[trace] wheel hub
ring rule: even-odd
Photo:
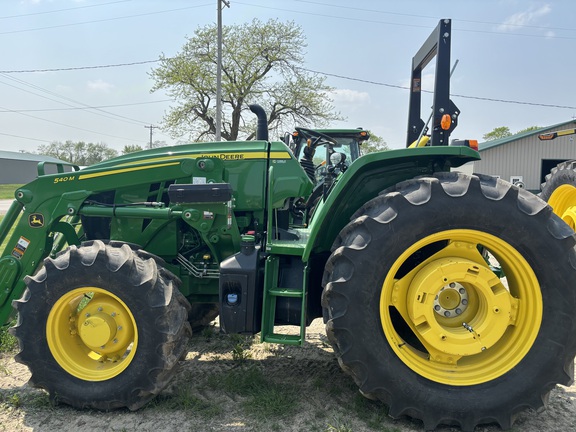
[[[469,300],[467,291],[463,285],[457,282],[451,282],[441,288],[440,292],[436,296],[434,302],[434,310],[438,315],[449,318],[460,315],[467,309]]]
[[[104,313],[96,313],[98,314],[86,318],[79,327],[79,334],[82,340],[85,344],[93,349],[98,349],[104,346],[113,339],[116,334],[117,325],[111,316]]]
[[[431,261],[417,271],[411,281],[408,291],[408,313],[416,331],[424,342],[435,352],[435,356],[449,363],[450,356],[468,356],[478,354],[488,349],[498,342],[512,322],[512,305],[510,296],[491,270],[465,258],[447,257]],[[469,308],[470,291],[474,291],[477,306],[463,317],[464,312]]]

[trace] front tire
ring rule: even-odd
[[[160,392],[167,384],[175,372],[178,360],[185,354],[191,330],[187,318],[189,304],[178,290],[179,280],[161,266],[162,261],[156,257],[118,242],[90,241],[79,247],[72,246],[53,259],[47,258],[42,269],[34,276],[26,278],[27,289],[21,299],[12,303],[18,312],[19,319],[12,332],[18,338],[21,350],[15,359],[28,366],[31,372],[30,382],[36,387],[47,390],[52,400],[80,408],[107,410],[124,407],[135,411]]]
[[[551,206],[554,212],[574,230],[576,230],[576,161],[572,160],[558,164],[546,177],[545,182],[541,186],[541,192],[539,196]]]
[[[510,427],[517,412],[528,407],[539,409],[556,383],[569,384],[573,381],[573,361],[576,350],[575,292],[572,287],[576,276],[575,234],[554,215],[546,204],[528,192],[489,176],[471,176],[455,173],[440,173],[434,177],[411,180],[399,184],[363,206],[339,235],[327,264],[324,282],[323,305],[328,312],[327,333],[343,369],[352,375],[364,395],[384,401],[393,417],[408,415],[422,420],[428,430],[440,424],[452,424],[471,431],[479,424],[495,422],[505,429]],[[500,279],[493,267],[494,263],[501,266],[506,279]]]

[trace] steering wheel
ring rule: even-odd
[[[332,137],[326,134],[310,129],[300,127],[296,127],[295,130],[305,138],[307,139],[309,138],[313,140],[312,145],[314,148],[322,139],[332,144],[337,145],[338,141]]]

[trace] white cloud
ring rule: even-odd
[[[115,87],[113,84],[106,82],[102,79],[98,79],[93,81],[88,81],[87,86],[89,90],[97,92],[101,92],[108,93]]]
[[[370,97],[369,93],[365,92],[361,92],[349,89],[335,89],[330,95],[333,100],[335,105],[343,104],[352,105],[364,105],[370,103]]]
[[[498,30],[507,32],[511,32],[519,30],[520,26],[531,25],[540,18],[550,13],[552,9],[549,4],[545,4],[537,8],[531,7],[525,11],[516,13],[512,15],[503,22],[498,28]]]

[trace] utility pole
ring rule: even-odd
[[[153,134],[153,129],[158,128],[158,126],[151,125],[149,126],[144,126],[144,127],[149,129],[150,131],[150,135],[149,148],[152,149],[153,140],[152,142]]]
[[[221,141],[221,124],[222,122],[221,117],[222,105],[221,107],[222,86],[221,82],[222,68],[222,11],[224,6],[230,8],[230,3],[226,0],[217,0],[218,23],[217,24],[218,28],[217,55],[217,85],[216,108],[216,128],[215,133],[216,137],[216,141]]]

